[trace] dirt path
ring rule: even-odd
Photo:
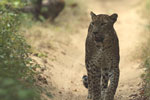
[[[133,60],[133,55],[135,55],[134,51],[136,50],[136,49],[140,44],[142,40],[139,34],[143,31],[140,25],[144,22],[141,19],[137,9],[138,9],[137,4],[138,6],[140,0],[86,0],[83,2],[87,2],[87,12],[93,11],[98,14],[99,13],[106,13],[111,14],[114,12],[118,13],[119,16],[118,21],[115,25],[115,28],[119,37],[120,43],[120,52],[121,56],[120,67],[121,73],[119,87],[117,91],[117,93],[116,100],[131,100],[132,97],[128,98],[131,94],[135,94],[137,93],[139,88],[139,84],[141,81],[140,76],[142,72],[142,70],[138,68],[140,63],[136,60]],[[83,87],[81,79],[84,74],[86,74],[85,66],[84,61],[84,51],[85,47],[84,46],[85,40],[87,33],[88,24],[78,30],[76,34],[67,35],[65,34],[55,34],[55,41],[58,41],[54,43],[57,50],[53,50],[45,49],[49,57],[47,60],[48,61],[47,68],[48,70],[43,74],[48,77],[47,78],[48,82],[52,82],[52,84],[55,88],[52,92],[54,96],[53,100],[85,100],[87,95],[87,91],[88,90]],[[42,38],[47,38],[47,41],[51,39],[50,33],[48,29],[44,29],[45,37],[40,37],[41,40],[38,41],[42,41]],[[59,44],[60,41],[62,45]],[[50,56],[53,55],[53,57]],[[89,21],[90,17],[88,20]]]
[[[100,0],[88,0],[88,12],[93,11],[98,14],[99,13],[108,13],[117,12],[119,16],[118,22],[117,22],[115,27],[119,37],[120,43],[121,63],[120,61],[121,74],[119,87],[117,92],[117,96],[118,100],[129,100],[129,96],[132,94],[136,94],[139,88],[138,86],[140,82],[140,79],[141,71],[142,70],[138,69],[139,63],[136,61],[131,60],[133,56],[132,57],[133,52],[139,44],[141,39],[140,38],[140,34],[142,30],[140,24],[139,26],[141,20],[138,13],[137,12],[137,7],[136,7],[140,0],[110,0],[102,0],[100,3]],[[60,93],[57,95],[61,95],[55,98],[57,100],[85,100],[85,98],[87,94],[87,90],[83,87],[81,79],[82,75],[87,73],[86,72],[84,66],[84,45],[87,29],[87,28],[84,29],[80,30],[80,33],[72,36],[72,42],[71,46],[67,48],[67,53],[64,57],[60,57],[60,62],[61,60],[62,64],[58,63],[54,69],[51,71],[56,74],[53,77],[58,89],[59,89]]]

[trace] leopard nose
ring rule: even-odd
[[[97,32],[93,32],[94,35],[97,35],[99,33]]]

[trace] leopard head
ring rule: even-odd
[[[110,16],[105,14],[101,14],[97,15],[92,12],[91,13],[91,18],[92,20],[90,24],[91,24],[92,28],[92,38],[93,38],[95,42],[99,43],[99,42],[103,43],[104,41],[109,39],[111,36],[114,30],[113,26],[114,24],[117,20],[118,15],[115,13],[111,15]]]

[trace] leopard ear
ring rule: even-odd
[[[91,14],[92,21],[96,20],[97,16],[96,14],[91,11],[90,16]]]
[[[117,21],[118,16],[119,15],[115,13],[110,16],[110,17],[113,22],[113,23]]]

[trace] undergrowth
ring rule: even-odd
[[[23,5],[24,4],[21,4],[20,0],[2,0],[0,3],[0,100],[41,100],[40,97],[40,90],[36,83],[34,76],[38,74],[32,69],[34,69],[40,66],[39,65],[33,62],[33,61],[29,56],[31,47],[26,42],[24,38],[19,32],[20,26],[23,19],[24,18],[20,16],[20,12],[15,9],[16,8]]]
[[[55,22],[50,24],[47,20],[43,20],[43,22],[39,22],[32,21],[32,16],[31,16],[27,14],[21,14],[20,12],[12,8],[17,8],[20,6],[24,6],[21,1],[27,1],[25,0],[1,0],[5,2],[0,2],[0,55],[0,86],[0,100],[41,100],[41,92],[43,91],[36,83],[35,77],[38,73],[34,71],[35,68],[40,67],[40,66],[33,61],[30,57],[31,50],[31,46],[27,43],[25,39],[22,35],[22,31],[26,30],[30,28],[33,34],[32,35],[28,32],[31,36],[31,37],[26,37],[28,38],[28,40],[32,37],[35,37],[36,33],[33,33],[32,27],[34,23],[34,26],[38,25],[41,27],[49,27],[49,30],[52,30],[52,32],[64,33],[64,34],[77,31],[77,27],[82,27],[88,19],[85,11],[84,8],[79,0],[66,0],[66,6],[58,18],[56,18]],[[50,93],[45,91],[46,95],[51,98],[51,94]],[[7,7],[3,5],[8,4]],[[42,35],[44,35],[44,32],[42,32]],[[24,32],[23,35],[25,35]]]
[[[150,13],[150,0],[146,0],[146,8],[144,16],[145,14],[148,22],[146,26],[146,31],[147,35],[146,39],[148,40],[146,42],[143,46],[143,50],[142,57],[143,63],[144,73],[142,74],[142,78],[144,82],[143,86],[143,90],[144,100],[150,100],[150,45],[149,47],[150,41],[150,21],[149,17]]]

